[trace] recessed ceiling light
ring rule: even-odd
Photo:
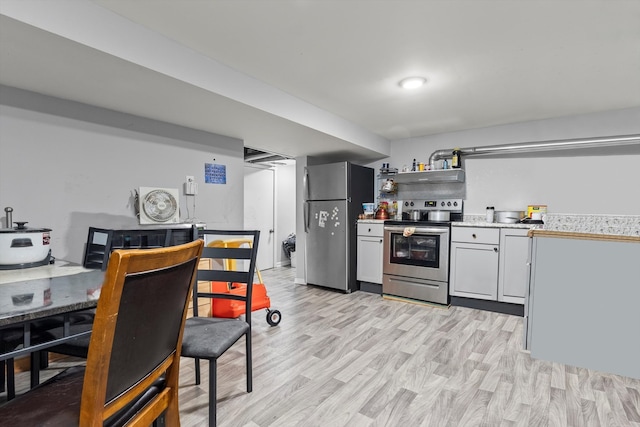
[[[400,81],[399,84],[402,88],[407,89],[415,89],[420,87],[426,83],[426,78],[422,77],[409,77]]]

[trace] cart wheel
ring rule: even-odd
[[[281,319],[281,313],[277,310],[271,310],[267,309],[267,315],[266,319],[269,325],[272,326],[276,326],[280,323]]]

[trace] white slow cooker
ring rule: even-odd
[[[26,268],[49,264],[51,258],[50,243],[50,232],[53,230],[46,228],[30,228],[25,226],[26,222],[14,222],[18,225],[13,228],[6,228],[0,229],[0,270]]]

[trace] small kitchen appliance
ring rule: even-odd
[[[52,230],[47,228],[32,228],[26,226],[27,222],[14,222],[15,227],[9,227],[0,229],[0,270],[19,269],[34,267],[49,264],[51,260],[50,239]]]

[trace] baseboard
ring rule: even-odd
[[[508,303],[489,300],[485,300],[468,298],[451,296],[451,305],[490,311],[523,317],[524,315],[524,306],[519,304]]]
[[[289,261],[283,261],[285,262],[280,262],[276,263],[275,267],[286,267],[291,266],[291,262]]]

